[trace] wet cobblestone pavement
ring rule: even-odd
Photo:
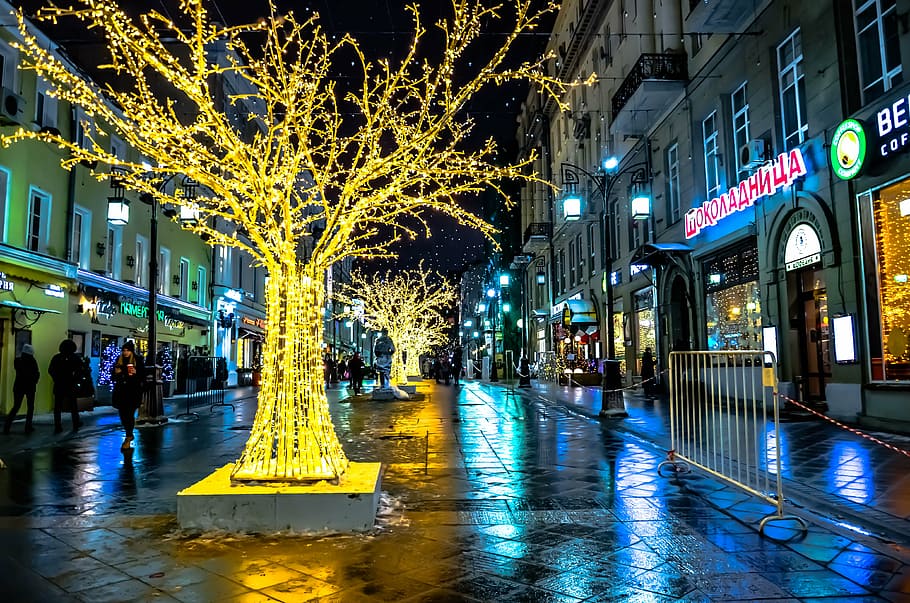
[[[655,470],[664,455],[662,406],[630,399],[630,419],[608,422],[594,418],[600,403],[594,392],[544,386],[517,395],[490,384],[470,383],[458,389],[424,383],[422,400],[411,402],[347,401],[344,389],[331,390],[332,410],[343,445],[352,460],[384,462],[383,497],[376,529],[366,535],[239,536],[182,533],[176,525],[176,492],[239,455],[256,407],[250,390],[231,391],[237,410],[202,410],[198,421],[141,429],[134,454],[122,456],[116,418],[109,410],[96,412],[79,433],[53,437],[51,423],[39,422],[36,433],[0,439],[0,455],[9,467],[0,473],[0,568],[4,601],[639,601],[910,601],[910,531],[907,527],[910,460],[818,423],[786,424],[782,439],[789,442],[785,469],[798,513],[811,521],[807,535],[795,538],[785,527],[771,528],[771,539],[758,535],[758,520],[770,511],[769,505],[699,473],[662,479]]]

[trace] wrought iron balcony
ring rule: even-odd
[[[614,124],[610,127],[617,133],[642,134],[658,115],[667,109],[687,81],[687,55],[680,53],[665,53],[663,54],[642,54],[612,99],[611,105]]]

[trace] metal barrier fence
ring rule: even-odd
[[[196,356],[189,356],[187,360],[186,383],[186,412],[180,414],[177,418],[196,416],[196,413],[191,412],[189,408],[209,405],[211,413],[217,407],[229,407],[234,411],[234,405],[225,402],[226,366],[221,366],[223,359],[218,357]]]
[[[696,351],[698,352],[671,352],[668,373],[670,397],[669,406],[671,447],[667,460],[658,466],[658,473],[669,466],[675,472],[685,472],[693,465],[766,501],[776,507],[776,512],[763,518],[760,524],[761,534],[769,521],[778,520],[796,521],[805,532],[807,526],[802,518],[784,514],[782,485],[776,360],[771,353],[759,351]]]

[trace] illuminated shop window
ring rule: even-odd
[[[706,299],[707,350],[741,350],[762,349],[761,312],[760,288],[758,278],[758,252],[753,240],[746,245],[731,249],[704,264]]]
[[[872,232],[865,231],[864,242],[865,281],[869,312],[869,338],[872,379],[877,381],[910,380],[910,353],[907,348],[910,335],[910,181],[905,181],[880,190],[871,198]]]

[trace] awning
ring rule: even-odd
[[[570,314],[570,324],[579,326],[582,325],[598,324],[594,303],[588,300],[575,299],[571,299],[564,302],[568,307]]]
[[[35,312],[41,314],[47,313],[54,314],[60,314],[60,311],[57,310],[24,305],[18,302],[10,300],[0,300],[0,307],[7,307],[16,310]]]
[[[631,264],[645,264],[651,266],[657,266],[666,264],[672,260],[673,256],[678,256],[687,254],[692,252],[693,248],[687,245],[679,243],[646,243],[637,249],[632,257]]]

